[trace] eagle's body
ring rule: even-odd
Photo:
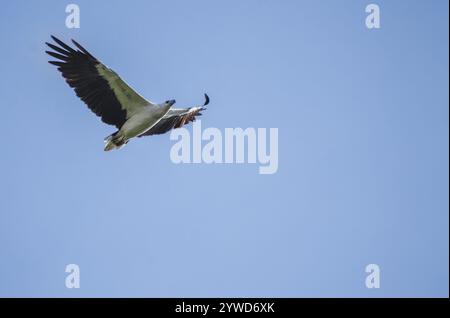
[[[149,105],[136,113],[129,118],[122,126],[117,132],[111,135],[105,139],[106,144],[105,147],[105,151],[113,149],[127,143],[129,139],[142,135],[150,129],[160,120],[165,116],[172,106],[171,102],[170,104],[158,106]]]
[[[137,93],[112,70],[107,67],[94,57],[78,43],[72,40],[78,50],[73,49],[52,35],[53,39],[59,46],[49,43],[45,43],[56,52],[45,51],[50,55],[58,59],[58,61],[48,61],[52,64],[56,65],[68,84],[73,87],[76,93],[96,115],[100,116],[103,122],[116,126],[119,130],[106,138],[105,152],[120,147],[127,143],[132,138],[164,133],[174,128],[178,128],[195,119],[210,101],[205,93],[205,103],[201,106],[182,109],[174,109],[175,100],[169,100],[159,105],[146,100]]]

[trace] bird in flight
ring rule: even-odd
[[[201,116],[201,112],[209,102],[209,98],[206,93],[204,105],[187,108],[171,108],[176,103],[173,99],[157,104],[147,100],[136,92],[111,69],[103,64],[72,38],[75,49],[55,37],[51,36],[56,44],[46,43],[53,51],[45,52],[58,60],[48,62],[57,66],[65,80],[74,90],[76,94],[104,123],[116,126],[118,130],[109,136],[105,138],[105,151],[121,148],[132,138],[166,133],[172,129],[178,128],[196,119],[196,116]]]

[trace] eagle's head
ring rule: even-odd
[[[172,99],[174,100],[168,100],[163,103],[163,106],[170,107],[176,103],[176,100]]]

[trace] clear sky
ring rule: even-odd
[[[376,1],[381,10],[381,29],[367,29],[365,7],[372,1],[268,1],[178,1],[73,1],[81,8],[81,29],[66,29],[65,1],[3,1],[0,13],[0,92],[2,109],[0,172],[0,296],[226,297],[249,296],[319,297],[448,296],[449,280],[449,82],[448,1]],[[173,164],[169,157],[172,142],[168,134],[132,141],[120,151],[103,152],[103,138],[116,130],[97,119],[67,86],[44,52],[51,33],[67,41],[73,37],[147,98],[159,102],[175,97],[178,106],[200,103],[206,91],[212,100],[202,119],[202,127],[279,128],[279,166],[277,174],[260,175],[256,164]],[[74,263],[80,266],[81,289],[65,288],[65,265]],[[381,268],[381,289],[367,289],[365,267],[373,262]]]

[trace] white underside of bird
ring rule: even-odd
[[[132,138],[142,135],[150,129],[162,119],[167,113],[173,105],[165,105],[157,107],[151,106],[149,106],[142,109],[127,120],[120,129],[119,131],[109,136],[105,140],[105,146],[104,150],[107,151],[117,148],[120,148],[128,142]]]

